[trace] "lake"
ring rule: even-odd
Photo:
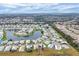
[[[39,38],[40,36],[41,38],[42,33],[40,31],[36,31],[32,34],[34,35],[23,37],[18,37],[13,35],[14,32],[12,31],[6,31],[7,39],[10,40],[10,39],[15,40],[35,40]],[[1,34],[0,33],[0,35],[1,35]]]

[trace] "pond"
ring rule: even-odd
[[[31,40],[35,40],[39,38],[40,36],[41,38],[42,33],[40,31],[36,31],[32,34],[34,35],[23,37],[18,37],[13,35],[14,32],[12,31],[7,31],[6,33],[8,41],[9,39],[16,40],[29,40],[27,39]]]

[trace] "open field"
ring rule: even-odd
[[[79,56],[79,53],[75,50],[73,48],[69,49],[59,50],[50,49],[46,49],[38,51],[40,50],[36,51],[35,51],[28,53],[30,52],[0,52],[0,56],[41,56],[39,55],[44,56]]]

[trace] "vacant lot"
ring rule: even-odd
[[[71,48],[72,49],[65,49],[61,50],[57,51],[59,50],[47,49],[41,50],[29,52],[0,52],[0,56],[41,56],[39,55],[44,56],[78,56],[79,54],[75,49]]]

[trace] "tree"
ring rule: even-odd
[[[7,40],[6,33],[4,29],[3,31],[3,35],[2,40],[4,40],[2,41]]]

